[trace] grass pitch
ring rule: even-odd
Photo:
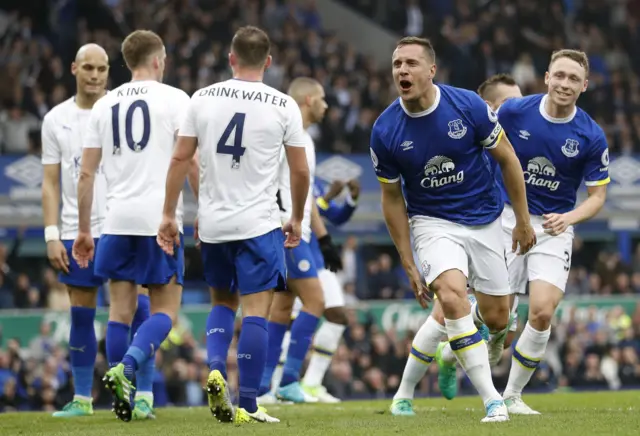
[[[125,423],[117,420],[111,412],[99,411],[93,417],[69,419],[55,419],[45,413],[15,413],[0,415],[0,435],[92,436],[125,435],[155,436],[246,435],[320,435],[324,436],[383,435],[415,435],[460,436],[464,435],[483,436],[516,435],[549,436],[574,434],[578,436],[597,435],[619,436],[640,434],[640,392],[636,391],[616,392],[527,395],[526,402],[541,412],[543,416],[512,416],[509,423],[485,424],[479,423],[485,412],[478,397],[466,397],[448,401],[441,399],[422,399],[415,401],[417,417],[393,417],[388,411],[389,401],[357,401],[331,405],[270,406],[269,413],[281,419],[281,424],[257,424],[238,426],[231,424],[222,424],[215,422],[207,408],[170,408],[157,410],[157,420]]]

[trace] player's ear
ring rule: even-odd
[[[72,75],[76,76],[78,68],[77,64],[74,62],[72,62],[71,67],[71,71]]]
[[[271,66],[272,62],[272,56],[270,55],[269,54],[266,60],[264,68],[265,70],[267,69]]]
[[[236,59],[235,55],[231,52],[228,53],[228,58],[230,66],[235,67],[236,63]]]
[[[588,79],[585,79],[582,90],[582,92],[585,92],[588,88],[589,83]]]
[[[545,76],[544,81],[545,85],[548,85],[549,83],[550,75],[548,71],[546,73],[545,71]]]
[[[435,63],[431,65],[430,70],[430,79],[432,79],[436,76],[437,67]]]

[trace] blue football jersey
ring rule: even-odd
[[[370,150],[374,168],[379,180],[386,183],[394,183],[402,179],[408,215],[434,217],[465,225],[483,225],[496,221],[505,206],[484,154],[485,150],[496,146],[503,131],[497,117],[485,102],[474,92],[444,85],[437,85],[437,92],[434,104],[422,113],[410,114],[404,109],[401,99],[397,99],[377,119],[372,130]]]
[[[550,213],[565,213],[574,209],[578,190],[583,180],[587,186],[599,186],[610,182],[608,171],[609,155],[605,134],[602,130],[588,114],[579,108],[567,119],[556,119],[549,116],[544,109],[547,94],[540,94],[505,101],[498,113],[499,121],[513,146],[523,169],[530,215],[539,215]],[[502,191],[506,192],[502,177],[498,168],[496,180]]]

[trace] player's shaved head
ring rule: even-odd
[[[109,61],[108,56],[104,48],[99,45],[94,43],[82,45],[77,52],[75,60],[71,66],[71,70],[76,79],[76,84],[77,88],[76,92],[78,96],[77,103],[91,107],[92,102],[104,94],[107,83],[109,68]]]
[[[289,86],[288,93],[296,102],[299,106],[303,117],[303,122],[305,126],[322,121],[328,106],[325,100],[325,94],[324,89],[320,82],[312,78],[306,77],[300,77],[293,80]]]
[[[298,77],[292,81],[288,89],[288,94],[299,104],[303,104],[307,97],[313,96],[321,92],[323,88],[321,84],[316,80],[312,78],[306,77]]]
[[[102,58],[108,64],[108,56],[104,48],[97,44],[93,43],[89,43],[84,45],[77,51],[75,59],[75,63],[80,63],[84,61],[89,58],[96,59]]]

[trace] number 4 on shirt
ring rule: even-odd
[[[217,153],[232,155],[232,163],[231,167],[234,169],[238,169],[240,165],[240,158],[245,154],[245,149],[242,145],[243,131],[246,113],[235,113],[222,135],[217,145]],[[232,145],[228,145],[229,138],[234,131],[235,132]]]

